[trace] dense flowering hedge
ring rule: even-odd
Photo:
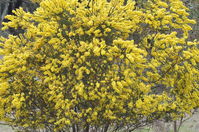
[[[0,119],[18,127],[25,129],[29,129],[44,128],[50,131],[57,130],[66,130],[72,128],[76,132],[78,128],[87,131],[93,127],[97,128],[104,127],[104,130],[120,127],[132,129],[144,124],[149,123],[156,119],[163,118],[170,120],[176,119],[198,107],[199,96],[198,85],[199,70],[198,67],[199,58],[198,41],[187,41],[191,28],[189,24],[193,24],[196,22],[188,18],[187,9],[180,0],[148,0],[143,3],[137,3],[131,0],[126,1],[120,0],[112,0],[109,2],[105,0],[95,0],[78,2],[77,0],[43,0],[40,4],[40,6],[33,14],[26,12],[21,8],[14,11],[15,16],[6,16],[10,21],[4,24],[4,29],[13,28],[17,30],[21,28],[24,32],[17,35],[11,35],[7,38],[1,38],[1,45],[0,54],[4,56],[0,63]]]

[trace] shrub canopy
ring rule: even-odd
[[[50,130],[66,130],[72,127],[75,130],[79,128],[87,130],[93,127],[98,128],[111,125],[111,128],[118,127],[124,127],[128,129],[133,129],[137,127],[151,122],[156,119],[163,118],[170,120],[176,119],[198,107],[199,98],[198,83],[199,71],[198,66],[199,58],[198,41],[188,41],[189,31],[192,29],[190,25],[196,22],[188,18],[187,9],[180,0],[149,0],[136,2],[131,0],[126,1],[122,0],[94,0],[78,2],[77,0],[45,0],[40,3],[40,7],[33,13],[26,12],[21,8],[14,11],[15,16],[6,16],[10,21],[4,24],[4,29],[13,28],[17,30],[21,29],[25,32],[15,35],[9,35],[8,38],[1,38],[1,45],[0,54],[4,56],[0,63],[0,119],[21,128],[26,129],[44,128]]]

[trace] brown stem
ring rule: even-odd
[[[174,132],[177,132],[177,121],[174,121],[174,125],[173,123],[174,127]]]
[[[72,125],[72,132],[76,132],[76,130],[75,125]]]
[[[89,132],[89,125],[86,125],[85,130],[84,128],[84,132]]]
[[[106,124],[104,128],[104,131],[102,132],[107,132],[109,127],[109,124]]]

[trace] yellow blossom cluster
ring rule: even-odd
[[[144,121],[150,122],[161,117],[177,118],[190,111],[198,107],[199,95],[198,87],[199,71],[198,67],[199,57],[198,41],[188,41],[188,34],[191,29],[190,25],[196,22],[188,18],[187,9],[180,0],[149,0],[141,6],[137,6],[135,1],[131,0],[127,0],[126,5],[124,0],[95,0],[78,2],[78,0],[45,0],[40,3],[40,7],[32,14],[25,11],[21,8],[14,11],[15,15],[6,17],[11,21],[4,23],[4,30],[10,28],[21,29],[25,32],[17,35],[9,35],[8,38],[1,38],[0,48],[0,55],[4,56],[0,63],[0,119],[14,125],[25,129],[44,128],[50,128],[55,131],[69,128],[75,126],[79,126],[83,129],[91,126],[99,127],[105,124],[112,125],[118,124],[135,126],[140,124]]]

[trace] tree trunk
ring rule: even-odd
[[[83,132],[89,132],[89,125],[85,125],[87,126],[85,127]]]
[[[173,125],[174,129],[174,132],[177,132],[177,121],[174,121]]]
[[[109,127],[109,124],[106,124],[104,128],[104,131],[102,132],[107,132]]]
[[[76,128],[75,125],[72,125],[72,132],[76,132]]]

